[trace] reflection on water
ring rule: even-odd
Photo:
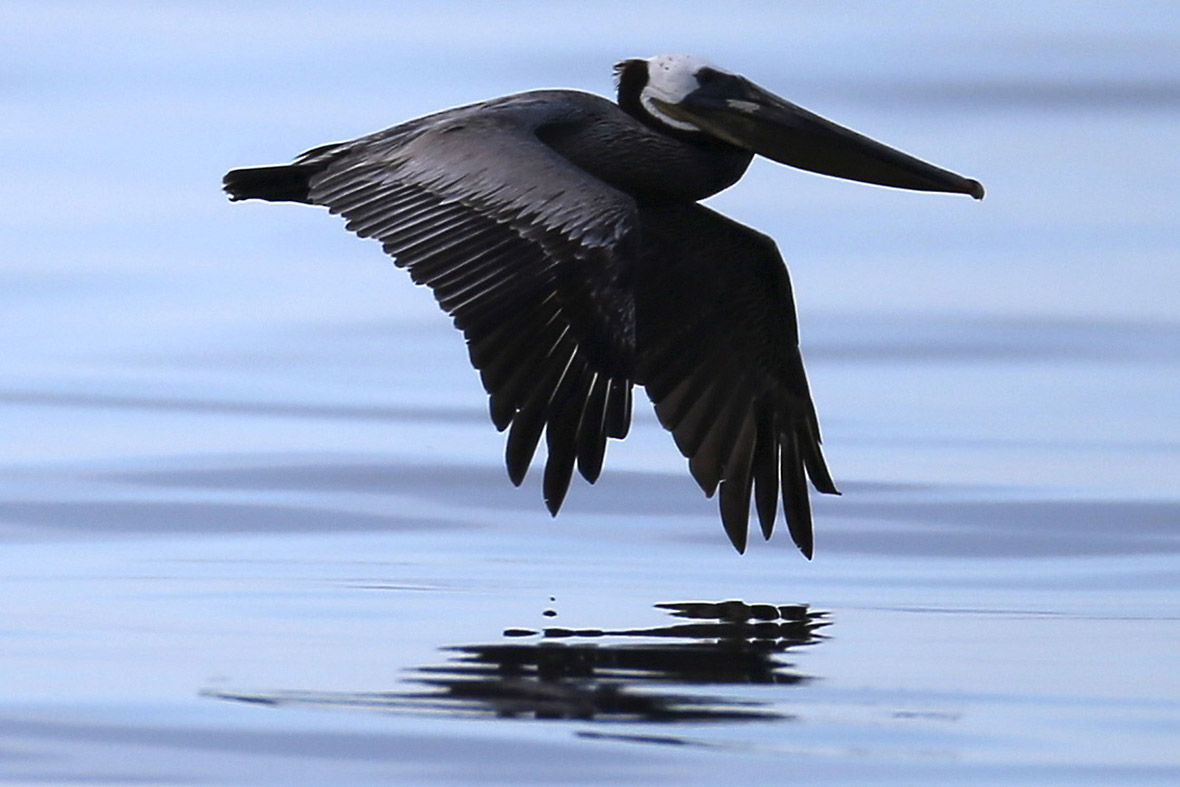
[[[779,657],[789,649],[821,641],[819,629],[830,624],[825,613],[812,611],[805,605],[748,604],[741,601],[661,603],[655,606],[689,622],[639,629],[507,629],[504,634],[513,641],[442,648],[451,655],[444,664],[413,668],[408,682],[422,687],[415,691],[342,693],[293,691],[263,693],[208,691],[206,697],[271,705],[310,705],[407,713],[426,713],[480,717],[664,722],[786,719],[763,702],[695,692],[692,688],[705,685],[798,684],[809,679]]]

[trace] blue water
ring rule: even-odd
[[[1174,783],[1180,780],[1180,312],[1179,32],[1171,3],[671,4],[567,6],[366,3],[8,3],[0,31],[0,234],[0,764],[0,782],[613,782]],[[711,205],[777,238],[792,269],[809,372],[841,498],[816,499],[817,558],[807,563],[782,535],[736,556],[669,439],[644,406],[595,487],[576,481],[559,519],[546,515],[535,479],[513,489],[460,335],[373,243],[353,239],[333,216],[297,205],[228,204],[218,182],[230,167],[284,161],[309,146],[358,135],[435,109],[534,87],[567,86],[608,94],[615,60],[667,51],[695,51],[835,120],[986,183],[988,199],[905,193],[834,181],[763,162]],[[656,604],[734,600],[804,609],[813,629],[702,630]]]

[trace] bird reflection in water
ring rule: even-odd
[[[409,682],[421,687],[415,691],[350,693],[288,692],[257,694],[207,691],[214,698],[272,705],[312,705],[402,713],[426,713],[453,716],[659,722],[770,720],[788,718],[764,701],[695,693],[694,687],[763,684],[794,685],[810,679],[781,658],[786,651],[823,640],[818,630],[830,624],[825,613],[812,611],[805,605],[776,605],[729,601],[660,603],[655,606],[684,621],[661,627],[617,630],[559,628],[505,630],[506,642],[445,647],[452,655],[445,664],[414,668]]]

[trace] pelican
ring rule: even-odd
[[[820,430],[802,362],[791,283],[774,240],[697,203],[737,182],[756,154],[815,173],[905,189],[985,195],[980,183],[904,154],[794,105],[738,75],[691,55],[663,55],[616,64],[617,102],[572,89],[530,91],[438,112],[357,139],[315,147],[286,165],[233,169],[223,179],[231,200],[257,199],[324,205],[360,237],[375,238],[416,283],[426,285],[465,337],[472,365],[479,371],[495,428],[507,431],[506,466],[512,484],[522,483],[543,434],[548,448],[543,477],[543,501],[555,517],[565,498],[575,467],[591,485],[600,477],[608,438],[623,439],[630,428],[633,386],[642,385],[706,496],[718,495],[721,524],[737,552],[745,552],[752,501],[763,537],[771,538],[780,499],[792,541],[809,560],[814,550],[808,482],[820,493],[839,494],[821,452]]]

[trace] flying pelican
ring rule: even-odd
[[[707,497],[718,492],[721,521],[735,549],[745,551],[752,496],[763,536],[772,535],[780,491],[786,524],[797,547],[810,559],[813,539],[807,477],[819,492],[838,494],[821,452],[819,426],[805,377],[789,275],[773,240],[697,203],[737,182],[756,153],[804,170],[892,187],[984,196],[982,184],[913,158],[787,102],[744,78],[691,55],[665,55],[617,64],[617,103],[572,89],[530,91],[431,114],[354,140],[315,147],[286,165],[234,169],[223,178],[232,200],[290,201],[325,206],[359,236],[376,238],[418,284],[426,284],[466,338],[470,357],[490,397],[490,416],[498,431],[508,430],[505,464],[512,483],[522,483],[543,432],[548,446],[542,491],[550,514],[557,515],[575,467],[592,484],[603,466],[607,438],[624,438],[630,427],[633,385],[642,385]]]

